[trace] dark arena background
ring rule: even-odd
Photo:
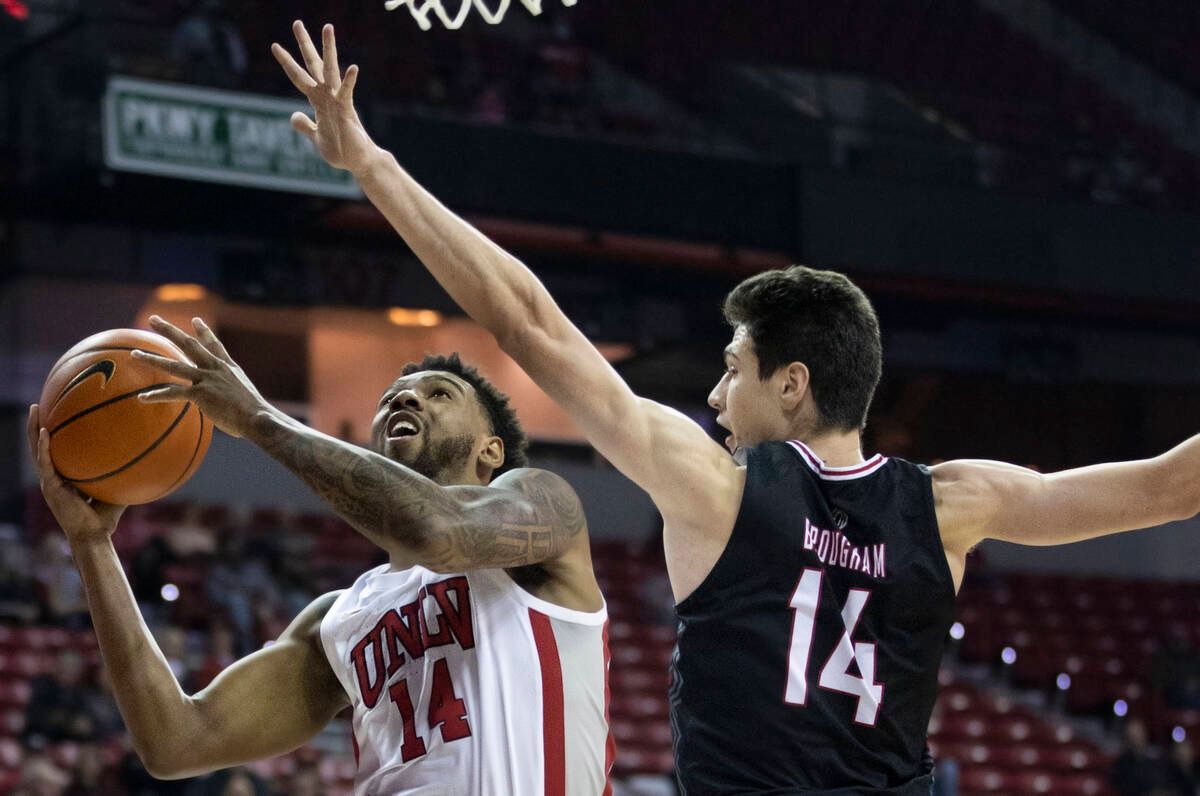
[[[676,407],[719,434],[705,397],[722,372],[721,297],[744,276],[796,262],[848,272],[872,298],[884,327],[884,379],[871,411],[864,449],[925,463],[959,457],[1004,459],[1044,471],[1155,455],[1198,431],[1200,410],[1200,4],[1170,0],[581,0],[572,7],[550,0],[537,18],[516,2],[494,27],[474,12],[459,30],[421,29],[407,10],[370,2],[0,0],[0,793],[349,794],[356,766],[344,717],[296,753],[193,781],[155,782],[140,765],[113,704],[68,546],[41,496],[25,444],[25,413],[59,354],[96,331],[204,316],[269,400],[316,429],[363,442],[377,397],[403,364],[429,351],[460,350],[511,396],[533,439],[532,463],[564,475],[582,496],[592,529],[594,563],[611,612],[611,708],[617,793],[675,794],[666,692],[675,621],[661,553],[661,522],[649,500],[587,446],[577,428],[440,290],[344,172],[331,171],[286,123],[304,105],[269,54],[270,41],[289,44],[292,19],[336,25],[343,63],[362,67],[356,99],[369,132],[438,197],[528,264],[637,392]],[[986,542],[969,557],[930,732],[941,794],[1195,794],[1194,744],[1200,736],[1200,523],[1192,521],[1070,546],[1036,549]],[[189,692],[272,639],[318,593],[345,586],[383,555],[332,515],[305,486],[251,445],[218,433],[199,473],[169,498],[128,510],[114,538],[139,603],[173,670]]]

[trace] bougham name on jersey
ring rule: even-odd
[[[878,579],[886,578],[885,555],[886,543],[866,546],[857,546],[850,542],[842,532],[818,528],[806,518],[803,542],[804,549],[814,552],[821,563],[857,571]]]
[[[418,592],[417,599],[400,607],[387,610],[371,630],[354,644],[351,655],[363,703],[368,710],[377,703],[386,683],[407,661],[421,659],[427,650],[456,642],[462,650],[472,649],[475,644],[469,585],[466,577],[459,576],[429,584]]]

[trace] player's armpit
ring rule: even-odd
[[[322,651],[319,635],[320,622],[338,595],[337,591],[317,598],[293,620],[275,643],[240,660],[221,673],[209,686],[188,699],[190,720],[174,725],[181,730],[147,745],[141,752],[148,772],[159,779],[176,779],[200,774],[289,752],[315,736],[349,701]]]
[[[1152,459],[1098,465],[1047,474],[1000,462],[977,460],[952,461],[932,468],[938,522],[948,551],[964,553],[985,537],[1027,545],[1063,544],[1182,519],[1195,515],[1195,488],[1184,487],[1178,468],[1179,462],[1169,453]]]
[[[441,512],[421,535],[421,545],[413,552],[413,562],[438,572],[457,572],[480,568],[510,568],[546,562],[560,557],[576,544],[587,525],[578,496],[564,479],[546,470],[523,468],[505,473],[486,487],[456,486],[446,488],[447,496],[458,503],[454,509]]]

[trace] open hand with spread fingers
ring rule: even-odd
[[[273,410],[243,371],[230,357],[224,346],[202,319],[193,318],[194,337],[158,316],[151,316],[150,325],[156,332],[171,340],[194,364],[170,359],[144,351],[133,351],[134,357],[168,374],[188,380],[191,384],[174,384],[140,394],[140,400],[148,402],[167,402],[192,401],[219,429],[235,437],[245,436],[257,413]]]
[[[272,43],[271,52],[295,87],[308,99],[314,110],[315,120],[298,111],[291,118],[292,127],[315,143],[321,156],[332,166],[353,172],[366,165],[379,150],[364,129],[353,103],[353,93],[359,71],[357,65],[351,65],[343,76],[339,66],[333,26],[327,23],[322,30],[322,52],[318,52],[303,23],[298,20],[293,23],[293,30],[305,66],[300,65],[284,47],[277,43]]]

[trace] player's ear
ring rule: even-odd
[[[482,446],[478,455],[478,459],[480,463],[494,471],[501,467],[504,463],[505,459],[505,453],[503,440],[497,436],[491,436],[486,438]]]
[[[789,411],[798,408],[800,404],[809,391],[810,381],[810,372],[804,363],[796,361],[783,366],[777,374],[780,395],[784,408]]]

